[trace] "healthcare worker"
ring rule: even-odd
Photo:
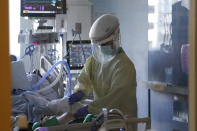
[[[91,40],[93,55],[89,57],[81,73],[78,78],[78,82],[76,86],[75,93],[70,96],[68,102],[72,104],[88,97],[89,94],[93,89],[94,101],[86,106],[78,110],[74,115],[75,118],[84,117],[89,113],[94,114],[94,115],[99,114],[102,110],[102,108],[107,108],[108,110],[116,108],[123,112],[126,115],[133,117],[137,117],[136,87],[136,71],[133,63],[128,57],[123,50],[120,45],[120,35],[119,22],[118,18],[114,16],[109,14],[105,14],[97,19],[92,26],[89,33],[89,36]]]

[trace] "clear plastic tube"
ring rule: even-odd
[[[67,70],[69,81],[70,88],[69,91],[68,95],[69,97],[72,93],[72,83],[71,78],[70,69],[67,62],[65,61],[60,61],[56,63],[55,63],[43,77],[34,85],[33,86],[31,90],[33,91],[36,90],[47,77],[55,68],[57,66],[60,64],[65,65]],[[61,71],[60,69],[60,73],[61,75]],[[51,83],[53,84],[56,82]],[[59,79],[57,78],[56,78],[57,80]]]

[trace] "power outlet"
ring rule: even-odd
[[[75,31],[77,34],[81,34],[81,23],[75,23]]]

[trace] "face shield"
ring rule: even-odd
[[[92,46],[93,56],[95,60],[102,64],[104,64],[110,62],[116,55],[118,51],[118,49],[120,46],[118,39],[117,41],[111,41],[104,44],[98,43],[97,41],[97,43],[92,41],[91,46]]]

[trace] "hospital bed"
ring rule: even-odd
[[[60,67],[59,71],[57,67],[55,67],[52,73],[48,76],[47,75],[47,79],[51,84],[51,86],[43,88],[37,91],[41,93],[44,92],[50,88],[53,88],[56,93],[57,93],[59,98],[62,98],[64,95],[64,89],[65,85],[64,84],[63,79],[62,75],[63,76],[62,72],[63,68]],[[41,56],[40,61],[40,73],[43,77],[47,72],[53,65],[53,64],[47,56]]]
[[[60,65],[59,68],[55,67],[53,71],[47,76],[46,81],[48,82],[43,82],[39,87],[32,91],[32,85],[35,85],[39,79],[46,74],[46,72],[50,69],[53,64],[50,61],[46,56],[42,56],[40,60],[40,69],[39,69],[41,76],[40,75],[38,80],[37,78],[34,83],[31,82],[27,76],[27,74],[25,71],[24,65],[23,61],[19,61],[13,62],[11,63],[12,81],[12,90],[16,90],[20,89],[29,92],[25,92],[21,95],[17,94],[13,94],[12,97],[12,112],[13,118],[22,113],[22,114],[26,114],[28,118],[28,121],[32,123],[38,121],[39,121],[42,116],[38,114],[37,115],[33,114],[36,108],[39,107],[38,110],[43,110],[51,111],[52,115],[62,115],[60,114],[71,110],[67,108],[68,102],[67,104],[67,100],[68,90],[70,86],[68,83],[66,87],[65,85],[63,77],[67,77],[66,70],[62,71],[60,70],[63,70]],[[75,111],[83,105],[85,105],[91,102],[91,100],[86,100],[82,102],[84,103],[76,104],[78,105],[72,107],[72,111]]]
[[[18,61],[14,62],[11,63],[11,67],[12,79],[11,77],[12,85],[12,89],[17,89],[30,90],[28,91],[32,90],[32,86],[34,86],[41,77],[44,76],[51,67],[53,65],[52,62],[50,62],[49,58],[45,56],[41,56],[40,61],[40,67],[39,72],[37,71],[34,73],[28,73],[28,75],[25,71],[24,63],[23,60]],[[55,94],[56,96],[56,98],[62,98],[64,95],[64,88],[65,86],[63,82],[63,76],[59,69],[56,66],[53,71],[48,75],[45,81],[43,81],[40,86],[33,91],[35,91],[43,95],[51,94]]]

